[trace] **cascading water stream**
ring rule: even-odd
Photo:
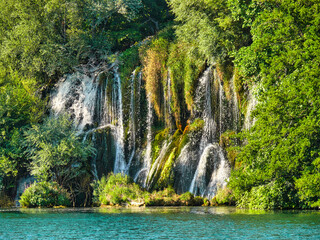
[[[51,97],[51,101],[52,111],[54,115],[61,114],[65,112],[68,112],[74,120],[80,133],[81,133],[94,122],[93,115],[94,117],[95,104],[97,95],[98,81],[95,81],[99,75],[101,70],[91,73],[93,70],[88,74],[85,73],[90,71],[86,69],[82,69],[83,73],[79,71],[73,74],[69,74],[64,78],[59,81],[56,88]]]
[[[202,135],[200,145],[199,153],[201,157],[195,173],[192,180],[189,190],[192,193],[196,193],[201,181],[199,175],[205,168],[204,160],[200,161],[203,159],[203,155],[207,153],[205,150],[210,142],[214,141],[213,140],[214,133],[216,129],[216,124],[213,118],[212,112],[211,99],[211,85],[210,81],[211,81],[212,72],[210,68],[205,71],[203,75],[199,81],[199,86],[197,90],[197,96],[200,97],[196,100],[203,102],[204,110],[202,116],[203,121],[204,119],[204,126]],[[202,98],[200,96],[204,96],[204,99]]]
[[[137,181],[141,174],[144,173],[143,178],[142,184],[144,188],[146,186],[147,178],[151,167],[152,161],[152,130],[153,114],[153,110],[152,103],[149,95],[147,98],[148,102],[148,106],[147,125],[147,145],[143,162],[143,166],[139,172],[136,175],[134,179],[134,181]]]
[[[145,98],[142,81],[142,72],[133,72],[126,88],[122,89],[121,81],[117,66],[115,64],[108,68],[104,66],[94,67],[84,66],[75,73],[68,75],[59,81],[51,99],[53,114],[68,112],[74,120],[80,134],[84,136],[82,141],[91,140],[99,150],[97,156],[91,160],[91,169],[95,179],[109,172],[128,174],[135,174],[134,181],[145,187],[152,188],[156,182],[159,175],[162,171],[173,141],[169,138],[161,144],[159,154],[156,160],[152,164],[153,108],[150,97]],[[238,105],[233,78],[230,98],[226,98],[222,82],[215,76],[217,83],[213,81],[213,68],[208,68],[199,79],[195,94],[193,111],[190,119],[197,119],[204,122],[203,128],[189,133],[188,142],[181,150],[175,161],[174,170],[178,175],[179,180],[175,182],[175,188],[181,192],[189,191],[197,195],[208,197],[214,196],[218,188],[224,186],[230,170],[228,163],[224,156],[223,150],[217,143],[221,134],[230,127],[228,117],[231,116],[234,122],[232,126],[236,126],[238,119]],[[174,113],[170,106],[172,94],[170,73],[167,75],[167,87],[163,93],[165,122],[165,127],[174,130]],[[124,109],[123,105],[128,106],[128,110]],[[146,143],[143,137],[147,136]]]
[[[218,186],[224,186],[225,181],[228,177],[229,168],[224,156],[222,148],[216,143],[215,134],[217,129],[217,125],[212,114],[212,88],[211,90],[212,72],[209,67],[204,73],[199,81],[199,85],[197,90],[198,100],[203,102],[203,111],[202,118],[204,121],[204,126],[201,139],[199,154],[200,158],[189,189],[190,192],[196,195],[200,195],[204,197],[210,197],[215,194]],[[222,111],[224,111],[223,104],[224,99],[222,94],[224,94],[222,86],[220,82],[219,89],[219,130],[220,136],[223,128],[223,122]],[[212,168],[212,176],[208,176],[208,170]]]
[[[124,136],[123,117],[122,96],[121,84],[121,80],[118,72],[118,68],[116,67],[115,66],[114,73],[114,85],[113,92],[112,105],[113,111],[115,114],[115,119],[113,120],[117,121],[116,140],[116,154],[114,168],[114,173],[125,173],[126,169],[126,163],[124,157]]]
[[[136,70],[134,70],[131,77],[131,83],[130,81],[131,86],[130,105],[130,127],[129,131],[131,139],[130,140],[129,144],[129,148],[131,151],[130,157],[127,165],[125,173],[128,175],[129,173],[130,167],[135,154],[136,148],[136,138],[135,115],[135,103],[134,99],[135,85],[134,81],[136,76]],[[142,74],[143,73],[139,72],[138,77],[139,81],[141,81],[140,79]]]
[[[216,194],[218,189],[222,189],[227,185],[227,181],[229,177],[230,173],[230,167],[228,162],[224,155],[223,150],[218,144],[212,145],[215,149],[216,156],[215,157],[213,169],[214,167],[214,169],[211,175],[210,181],[203,196],[205,196],[209,199],[212,199]]]

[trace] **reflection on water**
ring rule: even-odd
[[[269,211],[236,209],[232,207],[149,207],[147,208],[113,208],[53,209],[0,209],[0,239],[315,239],[320,238],[320,211]]]

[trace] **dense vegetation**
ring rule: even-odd
[[[65,207],[71,205],[69,193],[64,189],[59,186],[56,182],[38,182],[33,184],[28,188],[25,191],[21,197],[20,203],[22,207],[56,207],[61,206]]]
[[[119,206],[123,205],[136,206],[200,206],[205,205],[207,206],[211,203],[206,199],[201,198],[203,197],[196,197],[189,192],[187,192],[181,195],[177,195],[173,188],[167,188],[161,191],[155,191],[151,193],[142,190],[138,185],[134,183],[132,179],[127,176],[124,176],[120,174],[109,174],[108,178],[104,177],[98,181],[93,184],[94,188],[94,201],[96,205],[104,205]]]
[[[315,0],[168,0],[168,7],[165,1],[139,0],[107,1],[49,0],[43,1],[11,0],[0,2],[0,186],[5,194],[13,197],[17,178],[26,175],[30,171],[42,181],[55,181],[70,192],[74,204],[78,195],[87,200],[92,190],[89,183],[92,179],[87,160],[94,152],[90,144],[80,142],[66,119],[45,120],[47,100],[47,93],[52,85],[59,77],[79,64],[91,61],[108,60],[113,53],[126,50],[132,45],[150,35],[157,34],[152,40],[138,49],[129,49],[136,55],[140,54],[140,59],[132,58],[132,66],[139,60],[143,66],[147,92],[152,100],[159,121],[166,127],[177,129],[182,133],[188,125],[193,103],[195,82],[206,66],[215,64],[223,74],[227,74],[226,69],[232,69],[239,83],[238,90],[242,111],[246,108],[245,91],[255,91],[259,103],[253,113],[255,124],[249,131],[242,131],[227,145],[233,168],[228,188],[221,191],[215,198],[216,203],[236,203],[239,207],[262,208],[320,208],[320,97],[318,93],[320,89],[320,2]],[[122,183],[113,183],[127,186],[110,191],[110,185],[106,179],[101,179],[95,196],[102,204],[118,204],[130,200],[135,201],[145,193],[127,179]],[[162,104],[169,70],[172,78],[172,108],[175,120],[167,119],[165,110]],[[53,121],[61,121],[62,127],[59,132]],[[173,24],[169,8],[176,19]],[[124,74],[132,73],[123,66]],[[129,60],[129,55],[121,55]],[[80,178],[84,183],[75,180]]]
[[[38,175],[40,180],[54,180],[71,191],[78,177],[84,181],[83,170],[76,174],[70,172],[74,165],[80,163],[76,169],[85,168],[83,164],[88,154],[73,132],[70,137],[65,137],[73,131],[65,120],[62,129],[55,128],[50,130],[50,125],[60,125],[52,120],[47,120],[42,123],[47,113],[47,97],[51,87],[64,73],[72,71],[77,65],[93,61],[108,61],[109,56],[115,52],[124,50],[145,37],[156,33],[171,17],[165,1],[161,0],[154,1],[146,0],[103,1],[87,0],[83,1],[73,0],[62,1],[58,0],[33,1],[23,0],[12,0],[8,1],[0,1],[0,165],[0,189],[4,195],[14,197],[17,181],[21,177],[29,174],[29,170]],[[46,139],[41,139],[42,130],[46,135]],[[66,151],[72,145],[74,150]],[[54,135],[54,130],[58,130],[59,134]],[[61,155],[57,154],[61,150],[65,152]],[[76,194],[73,189],[72,194],[74,199]],[[26,130],[33,125],[32,130]],[[91,181],[91,175],[87,181]]]

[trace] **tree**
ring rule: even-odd
[[[259,103],[253,114],[257,120],[250,132],[243,134],[248,143],[242,148],[237,160],[239,168],[232,172],[230,184],[240,199],[246,194],[251,193],[259,186],[268,186],[274,182],[281,186],[290,186],[286,188],[281,187],[278,191],[285,191],[288,198],[286,204],[278,207],[317,206],[315,203],[320,199],[319,190],[314,183],[318,178],[318,159],[320,152],[319,142],[320,136],[320,104],[319,92],[320,88],[319,77],[320,52],[318,47],[320,43],[319,24],[320,18],[319,5],[318,1],[265,1],[273,4],[273,7],[264,9],[252,23],[251,32],[253,36],[253,42],[250,46],[240,49],[236,57],[236,62],[242,73],[249,80],[254,79],[259,87],[258,99]],[[311,182],[303,186],[309,176]]]
[[[55,118],[48,118],[41,124],[34,125],[29,130],[25,132],[25,141],[27,145],[27,151],[31,159],[30,169],[32,175],[36,176],[39,180],[44,181],[54,180],[60,185],[66,188],[70,188],[73,183],[76,179],[82,178],[89,173],[90,166],[88,160],[94,153],[94,149],[92,145],[87,142],[80,139],[72,122],[66,114]]]
[[[247,44],[250,40],[250,35],[246,29],[242,29],[242,21],[232,18],[231,12],[229,8],[226,0],[187,0],[170,0],[169,4],[176,17],[176,19],[180,24],[177,25],[177,35],[180,41],[189,43],[194,50],[200,52],[204,58],[211,63],[224,61],[230,57],[230,53],[238,49],[242,46]]]

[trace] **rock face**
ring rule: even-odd
[[[71,115],[83,139],[92,141],[97,149],[97,154],[91,161],[93,178],[98,178],[110,172],[128,174],[144,188],[153,189],[165,187],[169,185],[173,186],[178,193],[189,191],[197,195],[212,198],[216,193],[217,189],[225,186],[230,173],[230,164],[226,157],[226,152],[219,144],[221,136],[227,131],[237,131],[241,129],[243,116],[240,114],[234,76],[226,80],[220,79],[218,72],[213,66],[207,68],[197,82],[193,101],[194,103],[185,129],[178,130],[174,123],[175,110],[172,106],[171,81],[169,70],[166,83],[166,87],[161,94],[163,117],[161,118],[156,115],[150,96],[146,94],[145,83],[142,73],[138,69],[134,71],[129,79],[121,79],[117,66],[108,66],[104,63],[97,66],[84,66],[74,73],[66,76],[58,82],[51,95],[52,116],[66,112]]]

